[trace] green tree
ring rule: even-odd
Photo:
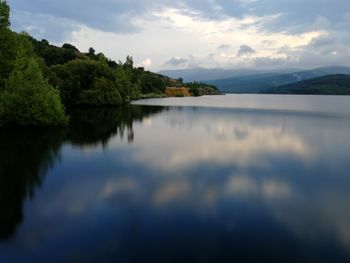
[[[141,89],[143,94],[156,93],[161,93],[165,92],[165,90],[166,86],[163,80],[155,74],[147,73],[148,74],[144,74],[141,81]]]
[[[63,125],[67,123],[67,119],[60,98],[58,90],[53,87],[44,79],[39,66],[33,54],[30,42],[24,37],[20,37],[16,61],[15,59],[14,68],[10,75],[9,79],[4,91],[0,93],[0,125],[36,126],[44,126]]]
[[[79,52],[79,50],[74,46],[68,43],[64,43],[66,44],[63,44],[62,48],[70,50],[74,52]]]
[[[66,65],[56,65],[51,67],[52,72],[54,72],[54,73],[57,78],[57,84],[60,90],[61,97],[64,104],[67,105],[74,105],[78,101],[81,91],[81,85],[78,76],[72,74],[72,73],[68,68]]]
[[[100,106],[107,105],[119,105],[128,100],[130,85],[123,71],[122,67],[118,66],[115,70],[109,67],[103,54],[98,54],[99,61],[90,59],[88,60],[81,60],[77,59],[69,62],[63,65],[57,65],[52,67],[52,70],[58,78],[58,83],[63,101],[67,104],[74,105],[82,104],[87,105],[96,105]],[[121,72],[118,71],[120,68]]]
[[[9,28],[10,24],[9,13],[10,13],[10,9],[6,1],[0,0],[0,27],[3,28]]]
[[[126,69],[133,69],[133,63],[134,65],[133,58],[134,57],[128,56],[126,57],[126,61],[123,65],[123,68]]]
[[[115,72],[117,80],[117,84],[121,94],[126,102],[127,101],[131,98],[130,97],[132,92],[132,84],[128,78],[127,74],[125,72],[122,67],[118,66],[115,70]]]
[[[9,28],[10,24],[9,15],[10,9],[6,1],[0,0],[0,91],[4,89],[6,81],[9,76],[10,72],[12,71],[14,60],[16,56],[16,36]]]
[[[88,52],[90,56],[91,55],[94,56],[96,51],[95,50],[94,48],[90,47]]]
[[[92,89],[84,90],[81,94],[79,104],[88,105],[100,106],[107,105],[119,105],[123,103],[122,98],[117,88],[114,83],[110,80],[104,77],[96,77],[94,81]]]

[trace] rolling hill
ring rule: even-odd
[[[271,73],[281,74],[295,72],[299,70],[293,69],[286,69],[277,71],[246,69],[230,69],[210,68],[212,69],[204,68],[192,68],[190,69],[168,70],[159,71],[159,73],[166,76],[176,79],[183,78],[184,82],[203,81],[214,80],[246,76],[262,74]]]
[[[350,95],[350,75],[345,75],[339,74],[337,75],[330,75],[307,80],[294,83],[277,87],[272,88],[260,93],[275,94],[304,94],[327,95]]]
[[[343,74],[350,74],[350,68],[348,67],[334,66],[336,67],[328,67],[320,68],[309,70],[283,74],[279,73],[269,73],[235,77],[226,79],[206,81],[206,83],[210,84],[215,85],[219,88],[221,92],[228,93],[262,93],[274,87],[278,87],[284,85],[328,75]]]

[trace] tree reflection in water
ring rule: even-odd
[[[55,163],[59,158],[60,149],[65,135],[65,129],[45,130],[35,130],[13,129],[9,130],[0,130],[0,239],[6,239],[12,236],[15,231],[17,225],[22,222],[23,218],[22,210],[24,200],[33,197],[35,189],[41,186],[43,180],[48,170],[52,168]]]
[[[132,143],[134,138],[133,123],[136,122],[141,121],[149,116],[160,112],[166,108],[160,107],[133,106],[129,105],[121,108],[105,108],[95,109],[91,108],[79,109],[75,109],[70,112],[71,123],[67,140],[76,146],[83,146],[101,144],[106,147],[111,137],[118,135],[123,138],[126,131],[129,144]]]
[[[134,138],[133,123],[142,120],[150,115],[158,113],[165,109],[163,107],[126,106],[121,108],[81,109],[75,109],[70,112],[71,119],[69,128],[43,129],[26,129],[22,128],[0,129],[0,239],[4,240],[11,238],[14,234],[18,225],[23,221],[23,205],[25,200],[33,197],[36,189],[40,187],[47,173],[55,164],[60,158],[60,150],[63,143],[67,141],[78,147],[101,144],[106,148],[110,139],[115,136],[123,138],[126,132],[127,134],[128,143],[132,143]]]

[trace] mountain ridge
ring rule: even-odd
[[[271,88],[298,82],[319,77],[330,75],[343,74],[347,75],[350,74],[350,67],[340,66],[335,66],[331,67],[324,67],[301,71],[294,72],[285,74],[273,73],[269,73],[236,77],[224,79],[216,80],[210,80],[205,82],[209,84],[216,85],[222,92],[229,93],[260,93],[270,89]]]
[[[301,69],[294,69],[272,70],[246,69],[234,69],[212,68],[202,68],[198,67],[198,68],[183,69],[173,70],[163,70],[158,72],[159,74],[167,76],[176,79],[182,78],[185,82],[202,81],[210,81],[214,80],[245,76],[262,74],[273,73],[277,73],[281,74],[294,72],[303,70]]]
[[[290,84],[272,88],[262,93],[269,94],[303,94],[312,95],[310,94],[317,95],[350,95],[350,75],[340,74],[330,75],[319,77]]]

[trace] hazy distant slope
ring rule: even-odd
[[[335,95],[350,95],[350,75],[329,75],[299,82],[281,86],[272,88],[262,93],[275,94],[302,94]]]
[[[294,72],[299,70],[293,69],[286,69],[277,71],[265,70],[261,70],[239,69],[226,69],[214,68],[210,69],[204,68],[193,68],[191,69],[167,70],[160,71],[159,73],[166,76],[176,79],[183,78],[185,82],[199,81],[203,81],[229,78],[245,76],[269,73],[277,73],[281,74]]]
[[[323,76],[327,75],[340,74],[350,74],[350,68],[337,66],[335,67],[328,67],[290,73],[285,74],[273,73],[262,74],[239,77],[234,77],[234,78],[206,81],[207,83],[215,85],[223,92],[228,93],[260,93],[265,91],[271,88],[289,84],[305,80]]]
[[[214,79],[218,79],[231,77],[238,76],[256,74],[260,73],[260,71],[256,70],[234,70],[214,68],[215,69],[197,68],[193,68],[191,69],[168,70],[165,70],[158,72],[163,75],[168,76],[175,79],[182,78],[183,78],[185,82],[200,81]]]

